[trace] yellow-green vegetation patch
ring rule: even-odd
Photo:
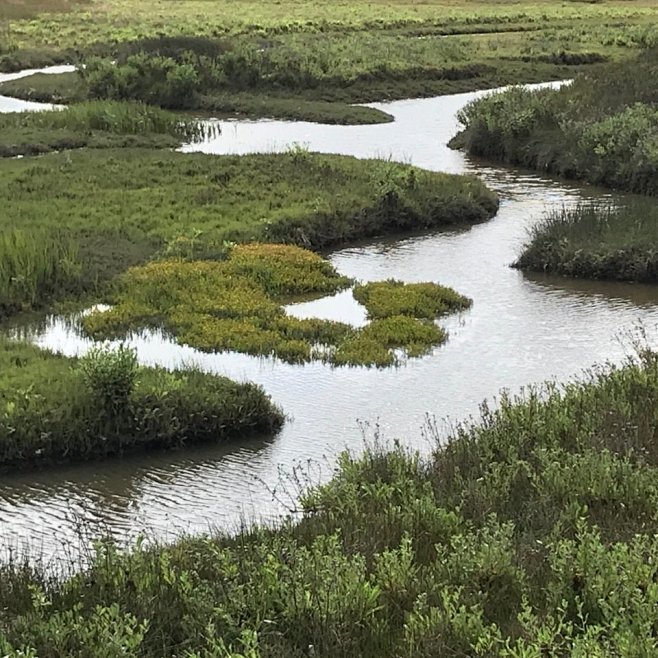
[[[420,318],[433,319],[444,314],[465,309],[471,305],[471,300],[461,295],[452,289],[433,282],[421,283],[406,283],[392,279],[387,281],[370,282],[355,286],[353,293],[355,299],[366,307],[369,317],[374,319],[387,318],[394,316],[409,316]]]
[[[329,294],[350,286],[353,281],[338,274],[331,264],[320,256],[300,247],[268,244],[251,244],[231,247],[225,260],[217,261],[166,260],[132,268],[122,278],[116,306],[107,311],[97,311],[84,318],[83,325],[86,332],[97,339],[114,338],[142,328],[162,328],[182,343],[207,351],[234,351],[263,356],[275,356],[290,363],[300,363],[318,359],[336,364],[388,366],[396,363],[401,355],[420,356],[445,340],[445,332],[430,320],[449,309],[446,304],[433,303],[438,312],[422,307],[422,295],[412,296],[418,284],[409,284],[412,297],[406,306],[403,297],[407,286],[398,282],[385,282],[395,293],[391,313],[375,319],[363,328],[326,320],[294,318],[286,314],[282,303],[302,294]],[[445,299],[460,300],[463,308],[467,301],[456,293],[435,284],[424,284],[428,300],[440,293]]]

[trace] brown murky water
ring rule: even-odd
[[[270,494],[284,472],[311,460],[314,481],[330,476],[338,451],[363,449],[362,420],[369,435],[377,428],[382,436],[425,451],[431,447],[422,432],[427,414],[454,422],[476,413],[481,400],[494,397],[503,387],[513,390],[551,378],[566,380],[597,362],[622,360],[627,349],[620,338],[640,321],[651,335],[658,322],[658,287],[576,281],[523,274],[508,267],[518,253],[530,228],[549,207],[604,195],[600,190],[575,186],[514,169],[488,166],[445,147],[457,129],[456,112],[477,93],[377,105],[396,117],[396,123],[377,126],[345,127],[275,121],[221,121],[222,135],[205,143],[184,148],[212,153],[244,153],[285,149],[295,142],[313,150],[367,157],[388,157],[439,171],[476,174],[502,195],[500,211],[492,221],[467,229],[375,241],[335,252],[329,257],[340,272],[366,281],[394,277],[409,281],[436,280],[474,298],[472,310],[444,321],[450,340],[430,355],[396,369],[336,368],[317,363],[297,366],[235,354],[207,355],[173,344],[157,333],[132,339],[142,362],[171,366],[193,362],[210,371],[261,383],[291,418],[278,436],[221,447],[208,447],[172,453],[139,456],[44,472],[2,477],[0,484],[0,533],[3,543],[50,556],[68,551],[80,524],[125,540],[144,532],[148,537],[171,538],[184,532],[200,532],[212,527],[234,528],[241,519],[271,518],[283,510]],[[40,344],[72,355],[89,346],[75,331],[75,322],[52,318],[17,331]],[[333,297],[297,305],[288,311],[305,316],[331,317],[358,324],[364,321],[363,309],[346,292]]]

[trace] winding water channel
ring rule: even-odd
[[[345,448],[361,451],[365,434],[371,437],[377,428],[384,440],[398,439],[405,445],[428,451],[433,445],[422,430],[428,415],[457,421],[477,412],[480,401],[493,397],[504,387],[513,391],[548,378],[567,379],[596,363],[621,360],[629,349],[620,338],[640,321],[650,332],[658,321],[658,287],[577,281],[526,275],[509,268],[532,226],[547,208],[603,195],[603,191],[569,184],[511,168],[491,167],[447,148],[446,144],[457,129],[456,112],[478,94],[457,95],[374,105],[395,116],[395,123],[375,126],[347,127],[276,121],[221,121],[222,135],[182,150],[215,153],[244,153],[285,149],[295,142],[314,150],[366,157],[383,156],[439,171],[476,174],[501,195],[501,209],[493,220],[467,229],[373,241],[331,253],[330,259],[340,272],[366,281],[394,277],[409,281],[434,280],[453,287],[474,299],[473,309],[441,323],[449,329],[449,341],[427,357],[410,361],[398,369],[335,368],[319,363],[297,366],[235,354],[207,355],[173,344],[160,335],[143,335],[133,340],[142,362],[169,366],[193,362],[208,370],[261,384],[291,417],[279,435],[220,447],[206,447],[171,453],[146,455],[5,477],[0,482],[0,542],[49,556],[68,552],[81,525],[126,540],[144,532],[147,537],[168,538],[213,527],[235,528],[241,519],[271,518],[283,510],[270,493],[284,472],[311,459],[313,481],[330,476],[337,453]],[[89,345],[77,335],[74,322],[51,318],[16,331],[42,345],[72,355]],[[360,324],[364,313],[346,292],[335,297],[298,305],[289,311],[300,315],[336,318]],[[449,422],[440,422],[441,430],[448,431]]]

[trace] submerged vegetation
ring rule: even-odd
[[[658,194],[658,50],[654,49],[643,54],[637,61],[607,65],[598,71],[577,77],[574,82],[559,89],[530,90],[515,88],[488,96],[470,103],[459,115],[464,129],[453,141],[453,145],[465,148],[468,152],[598,184],[650,195]]]
[[[24,282],[14,281],[15,261],[23,256],[2,251],[0,265],[0,312],[43,304],[55,299],[103,290],[107,283],[129,267],[159,256],[195,260],[221,257],[225,241],[289,243],[319,249],[375,235],[484,221],[497,212],[497,197],[476,178],[441,174],[389,162],[313,154],[299,148],[282,155],[217,156],[137,149],[113,149],[52,154],[36,159],[0,161],[0,230],[20,232],[22,243],[34,243],[28,249],[39,254],[40,272],[31,267],[21,272]],[[40,247],[44,232],[67,247],[65,259]],[[77,273],[74,278],[49,277],[54,268]]]
[[[137,102],[93,101],[73,105],[65,108],[36,112],[24,112],[0,114],[0,157],[11,157],[78,148],[155,147],[179,147],[182,142],[192,142],[200,139],[210,130],[196,120],[183,119],[161,109]]]
[[[614,206],[607,203],[589,203],[550,212],[532,230],[530,241],[517,261],[515,267],[537,271],[550,272],[575,277],[658,283],[658,206],[654,200],[637,200],[623,205]]]
[[[0,342],[0,470],[19,469],[64,462],[81,461],[139,450],[165,449],[198,443],[221,442],[249,434],[276,431],[283,424],[283,416],[261,389],[253,384],[242,384],[192,369],[173,371],[139,367],[134,352],[126,347],[114,349],[97,347],[79,360],[59,357],[26,344],[2,338]]]
[[[231,350],[255,355],[272,356],[294,363],[318,359],[336,364],[388,366],[400,361],[400,350],[409,356],[420,356],[445,340],[445,333],[432,322],[438,315],[466,307],[470,302],[450,289],[434,284],[371,283],[356,287],[355,297],[363,301],[373,321],[359,330],[349,325],[326,320],[297,318],[286,315],[281,302],[306,294],[328,294],[347,287],[353,282],[338,274],[328,262],[318,255],[298,247],[262,244],[229,246],[226,259],[221,261],[162,261],[131,269],[122,277],[116,305],[111,309],[91,313],[83,319],[83,328],[95,339],[116,338],[146,327],[164,330],[179,342],[207,351]]]
[[[4,568],[0,604],[2,654],[11,656],[169,658],[218,657],[283,658],[309,656],[309,646],[317,658],[479,656],[488,658],[551,655],[596,656],[652,656],[658,651],[655,628],[658,533],[658,453],[655,440],[658,386],[658,357],[645,352],[641,359],[616,369],[595,372],[582,383],[529,390],[522,399],[501,398],[498,411],[483,407],[481,420],[458,428],[449,443],[424,459],[399,447],[388,454],[375,447],[358,459],[345,455],[333,480],[302,495],[300,520],[274,529],[246,529],[234,538],[218,536],[182,539],[171,545],[144,546],[123,554],[109,543],[98,544],[91,567],[63,581],[17,562]]]

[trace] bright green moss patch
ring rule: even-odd
[[[252,433],[276,431],[283,423],[282,413],[259,387],[192,370],[173,371],[138,367],[133,351],[123,348],[116,350],[97,349],[88,356],[78,360],[59,357],[26,344],[0,339],[0,469],[5,470],[92,459],[138,450],[164,449],[196,443],[221,442]]]
[[[400,300],[398,312],[373,321],[359,330],[343,323],[315,319],[299,319],[286,315],[281,303],[292,297],[309,293],[332,293],[349,286],[353,282],[338,274],[328,262],[312,252],[293,246],[253,244],[233,247],[223,261],[162,261],[129,270],[122,278],[116,306],[107,311],[97,311],[83,318],[83,326],[87,333],[98,339],[118,337],[142,328],[163,328],[179,342],[206,351],[234,351],[263,356],[276,356],[285,361],[295,363],[318,359],[337,364],[388,366],[398,362],[401,356],[420,356],[445,340],[445,332],[429,320],[440,314],[421,307],[417,298],[404,307],[403,298],[404,284],[394,284]],[[458,294],[442,288],[444,296]]]
[[[369,317],[377,319],[400,315],[420,318],[433,319],[444,314],[468,308],[472,302],[452,289],[435,283],[405,283],[394,280],[388,280],[357,285],[353,292],[354,298],[366,307]]]

